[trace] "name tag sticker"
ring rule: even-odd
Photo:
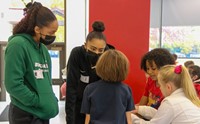
[[[89,76],[85,76],[81,75],[80,80],[85,83],[89,83]]]
[[[43,70],[34,70],[34,74],[37,80],[38,79],[43,79],[44,78],[43,74]]]

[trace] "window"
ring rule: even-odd
[[[60,55],[59,54],[61,53],[57,50],[49,50],[49,52],[51,59],[52,64],[50,65],[52,65],[52,69],[51,76],[53,79],[59,79],[60,77]]]
[[[191,0],[151,0],[151,15],[150,26],[151,24],[150,31],[150,36],[149,40],[150,44],[149,49],[151,49],[159,47],[167,48],[172,53],[178,54],[177,55],[180,60],[181,59],[199,59],[200,57],[200,19],[199,15],[200,11],[199,5],[200,7],[200,1],[198,0],[193,0],[191,3]]]
[[[1,35],[0,38],[1,41],[7,41],[8,37],[13,34],[12,33],[13,25],[14,25],[20,20],[23,18],[23,9],[28,2],[31,2],[31,0],[7,0],[9,1],[4,1],[2,4],[0,1],[0,4],[5,6],[4,8],[3,6],[2,12],[0,11],[1,16],[0,21],[0,27],[6,27],[0,29],[1,32],[4,32],[5,35]],[[59,27],[57,32],[56,33],[56,42],[65,42],[65,8],[65,1],[63,0],[37,0],[37,2],[40,2],[45,6],[51,9],[54,14],[55,14],[57,18],[59,23]],[[7,3],[4,3],[5,2]],[[14,15],[16,16],[13,16]]]
[[[200,26],[168,26],[162,28],[162,47],[169,49],[171,52],[177,54],[178,57],[181,58],[200,58]]]

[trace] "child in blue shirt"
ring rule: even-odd
[[[96,71],[98,76],[101,77],[101,80],[97,81],[86,86],[84,93],[81,110],[81,113],[85,113],[86,115],[85,124],[93,123],[110,124],[131,124],[131,112],[134,108],[134,106],[131,89],[130,89],[128,85],[125,84],[121,81],[125,80],[128,74],[129,64],[129,62],[126,56],[121,52],[117,50],[109,50],[104,53],[101,56],[97,62],[96,67]]]

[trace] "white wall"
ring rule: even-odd
[[[67,0],[66,3],[66,38],[66,60],[68,60],[68,58],[73,47],[78,46],[84,44],[85,40],[85,35],[86,37],[87,31],[88,29],[86,28],[88,24],[88,17],[85,17],[89,14],[86,14],[88,10],[88,0]]]

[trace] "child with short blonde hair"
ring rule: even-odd
[[[86,115],[85,124],[97,124],[95,123],[104,124],[131,124],[131,110],[135,109],[134,108],[134,105],[131,90],[129,86],[123,83],[123,80],[125,80],[128,74],[129,66],[129,62],[126,56],[121,52],[117,50],[108,50],[102,54],[98,61],[97,60],[96,69],[97,75],[101,77],[101,80],[97,81],[86,86],[84,93],[82,105],[81,109],[81,113],[85,113]]]

